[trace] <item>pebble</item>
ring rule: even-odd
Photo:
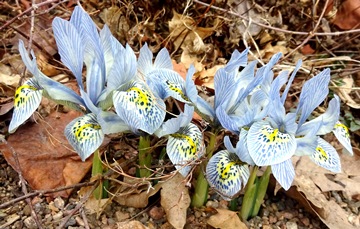
[[[294,218],[294,214],[293,214],[289,212],[284,212],[283,214],[284,218],[289,219],[289,220]]]
[[[269,218],[269,223],[272,224],[276,223],[278,220],[276,216],[270,215]]]
[[[149,212],[149,216],[153,219],[155,220],[159,220],[163,218],[165,214],[164,208],[155,206],[151,208]]]
[[[78,216],[77,217],[76,215],[75,220],[77,223],[77,225],[81,226],[85,226],[85,224],[83,220],[83,219]]]
[[[58,198],[55,198],[54,202],[54,206],[57,207],[57,208],[62,210],[63,209],[64,209],[65,204],[64,200],[60,197],[56,197]]]
[[[262,229],[271,229],[273,228],[269,225],[264,225],[263,224]]]
[[[300,221],[305,225],[303,226],[307,226],[306,227],[310,225],[310,221],[309,218],[305,217],[301,218],[300,217]]]
[[[286,223],[285,226],[286,224],[286,229],[298,229],[298,227],[296,223],[294,222],[288,221],[290,222],[286,222]]]
[[[31,215],[31,210],[29,205],[26,205],[23,209],[23,211],[24,215],[29,216]]]
[[[63,217],[63,212],[61,211],[53,215],[53,219],[54,221],[58,221],[62,219]]]
[[[31,217],[27,217],[24,221],[25,226],[29,229],[33,229],[37,228],[37,226],[35,220],[30,216]]]
[[[123,221],[130,218],[130,214],[127,212],[120,211],[116,211],[115,214],[116,221],[119,222]]]
[[[208,202],[207,200],[206,207],[218,208],[219,204],[218,202],[209,200]]]

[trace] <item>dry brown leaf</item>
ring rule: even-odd
[[[207,220],[207,224],[215,228],[224,229],[233,228],[242,229],[246,229],[248,228],[240,219],[237,213],[236,212],[225,209],[216,209],[217,213],[213,215]]]
[[[3,84],[4,86],[17,87],[20,80],[20,75],[17,74],[13,74],[13,72],[10,67],[4,64],[0,63],[0,84]]]
[[[184,178],[179,172],[176,175],[162,184],[161,197],[161,205],[164,209],[166,213],[167,219],[170,224],[177,229],[179,228],[183,228],[186,222],[186,213],[191,201],[189,194],[188,189],[185,185]]]
[[[202,86],[206,86],[206,87],[211,89],[214,90],[214,77],[217,70],[225,66],[223,65],[217,65],[209,69],[205,69],[200,72],[198,77],[197,77],[195,81],[197,85]]]
[[[204,66],[203,64],[198,61],[198,58],[196,54],[193,54],[188,51],[189,50],[184,50],[181,55],[181,59],[180,60],[182,64],[184,64],[187,69],[192,65],[194,65],[195,68],[198,72],[203,70]]]
[[[336,88],[340,92],[339,96],[343,102],[347,103],[345,104],[355,109],[360,109],[360,104],[355,102],[350,95],[354,82],[353,78],[351,76],[342,78],[343,83],[345,84]]]
[[[133,187],[129,186],[122,186],[119,191],[115,193],[116,195],[117,196],[113,199],[117,202],[122,205],[124,205],[130,207],[141,208],[145,208],[148,204],[148,199],[159,191],[162,186],[162,182],[157,184],[151,188],[149,186],[149,182],[145,181],[141,181],[141,179],[137,178],[131,178],[125,177],[123,182],[129,184],[133,184]]]
[[[277,42],[275,46],[274,46],[270,43],[269,43],[260,51],[260,55],[262,59],[266,62],[271,59],[272,56],[277,53],[280,52],[284,55],[285,55],[289,52],[289,48],[286,47],[287,44],[283,42]]]
[[[342,2],[342,4],[337,12],[335,19],[333,22],[335,25],[344,30],[346,30],[355,29],[360,27],[360,0],[347,0]]]
[[[218,26],[218,22],[212,27],[207,28],[201,27],[197,27],[196,22],[191,17],[179,14],[174,11],[173,13],[174,15],[169,23],[170,37],[174,44],[176,50],[181,47],[183,50],[187,50],[191,53],[201,53],[206,50],[206,46],[202,40],[209,36],[215,31]]]
[[[51,189],[76,184],[81,181],[91,167],[92,161],[92,156],[83,163],[80,158],[72,149],[64,135],[64,129],[67,124],[80,114],[72,111],[67,114],[54,112],[39,123],[27,123],[19,128],[16,132],[9,137],[8,144],[13,147],[18,157],[23,175],[32,189],[37,190]],[[16,170],[19,170],[16,166],[12,152],[5,144],[1,144],[0,149],[8,163]],[[60,196],[66,197],[70,194],[71,190],[68,190],[48,195],[53,197]]]
[[[350,189],[353,187],[340,185],[333,179],[334,175],[330,171],[325,170],[311,162],[309,158],[304,156],[305,157],[294,157],[293,162],[296,166],[296,175],[293,184],[295,186],[298,193],[296,195],[298,200],[302,196],[307,198],[299,201],[303,203],[307,201],[308,205],[314,213],[316,213],[324,223],[326,225],[330,228],[355,228],[355,226],[351,225],[347,219],[351,216],[333,200],[328,200],[324,194],[324,192],[333,190],[342,191],[346,189]]]

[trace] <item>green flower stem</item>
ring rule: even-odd
[[[230,204],[229,209],[233,211],[237,211],[238,204],[237,201],[238,203],[238,198],[234,198],[236,199],[232,199],[230,202]]]
[[[101,176],[103,173],[102,161],[101,160],[99,151],[98,149],[94,152],[93,156],[92,171],[92,177]],[[102,198],[103,190],[103,183],[101,179],[99,185],[94,191],[93,194],[96,199],[100,199]]]
[[[192,197],[192,200],[191,205],[194,207],[198,207],[198,208],[202,206],[206,203],[207,199],[208,191],[208,183],[204,174],[203,170],[200,170],[195,186],[195,191]],[[217,133],[215,130],[215,133],[211,133],[210,137],[209,144],[206,149],[206,154],[207,158],[211,158],[212,155],[215,149]],[[206,161],[203,166],[206,168]]]
[[[256,217],[254,216],[258,215],[260,208],[266,193],[270,178],[271,170],[271,166],[268,166],[265,171],[263,175],[260,178],[258,183],[256,200],[255,201],[252,212],[251,217]]]
[[[139,161],[139,165],[140,167],[139,172],[139,176],[142,177],[148,177],[151,175],[151,171],[146,168],[151,168],[152,156],[149,149],[150,149],[150,143],[151,143],[149,134],[145,136],[140,136],[139,145],[139,156],[138,154]]]
[[[253,217],[257,215],[259,211],[262,202],[265,196],[269,181],[271,172],[271,168],[272,167],[268,166],[264,173],[262,177],[260,178],[257,177],[258,166],[255,166],[252,171],[245,190],[245,194],[243,198],[243,201],[240,213],[239,212],[239,217],[244,221],[251,217]]]
[[[246,221],[250,216],[253,210],[254,200],[256,196],[257,184],[257,176],[258,166],[255,166],[252,171],[246,186],[245,191],[245,195],[244,195],[240,213],[239,214],[240,218],[244,221]]]

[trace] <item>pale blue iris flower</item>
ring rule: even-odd
[[[230,200],[237,196],[240,193],[241,189],[245,187],[249,178],[250,174],[249,166],[253,164],[251,157],[249,161],[249,155],[246,148],[245,149],[243,144],[239,141],[235,149],[227,135],[224,139],[224,143],[226,150],[219,151],[215,155],[211,157],[207,165],[206,170],[206,176],[210,186],[220,194],[224,200]]]
[[[332,131],[339,119],[340,105],[340,99],[336,96],[330,101],[329,106],[326,112],[315,119],[307,122],[307,120],[314,109],[321,104],[328,94],[328,84],[330,80],[330,70],[326,69],[305,83],[302,89],[297,110],[286,114],[284,104],[288,90],[294,78],[295,74],[292,75],[282,96],[279,91],[282,85],[286,83],[287,77],[279,77],[275,79],[271,85],[268,116],[263,120],[255,122],[250,128],[247,137],[247,144],[249,152],[256,165],[261,166],[271,166],[273,175],[285,190],[289,189],[294,178],[295,174],[294,168],[290,159],[294,155],[308,155],[318,165],[333,172],[341,172],[341,168],[340,159],[335,149],[328,143],[318,136],[326,134]]]

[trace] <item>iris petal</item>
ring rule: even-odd
[[[260,166],[264,166],[278,164],[286,160],[291,158],[292,155],[294,155],[296,148],[296,143],[295,138],[292,134],[283,133],[277,129],[272,127],[268,122],[264,121],[260,121],[254,123],[250,128],[247,138],[247,143],[249,152],[256,165]]]
[[[274,176],[281,186],[286,190],[287,190],[290,188],[295,176],[295,172],[294,168],[290,159],[287,160],[281,163],[277,164],[271,166],[272,172]]]
[[[353,155],[353,152],[351,144],[349,131],[347,127],[345,125],[338,121],[335,126],[333,130],[333,132],[336,137],[339,141],[344,147],[345,148],[347,153],[351,155]]]
[[[167,153],[171,161],[175,166],[175,167],[185,178],[191,170],[190,162],[199,158],[200,158],[203,153],[202,138],[202,133],[196,125],[189,123],[187,126],[183,127],[176,133],[170,135],[166,147]]]
[[[96,119],[95,114],[88,114],[83,116],[82,116],[75,119],[68,124],[65,129],[65,135],[69,142],[79,155],[84,162],[95,150],[97,150],[102,143],[104,138],[104,134],[99,123],[98,123]]]
[[[120,118],[127,122],[129,126],[134,126],[133,120],[139,120],[135,122],[140,126],[136,126],[136,127],[152,135],[160,126],[162,124],[165,117],[165,104],[161,99],[157,98],[150,92],[146,86],[139,82],[135,82],[125,91],[114,91],[113,96],[114,106],[116,111]],[[126,112],[128,113],[127,118],[122,116]]]
[[[35,83],[34,79],[30,79],[25,82],[22,86],[18,87],[15,93],[14,108],[13,115],[9,127],[9,133],[12,133],[24,122],[33,114],[40,104],[42,96],[43,90]]]
[[[327,142],[321,138],[318,138],[318,144],[317,148],[313,152],[310,158],[314,163],[326,169],[335,173],[337,173],[341,172],[341,165],[339,156],[336,150]]]
[[[236,154],[230,152],[226,150],[222,150],[215,154],[209,161],[206,168],[206,176],[210,186],[214,188],[225,200],[230,200],[238,195],[242,188],[244,188],[248,180],[250,173],[248,166],[240,161]]]

